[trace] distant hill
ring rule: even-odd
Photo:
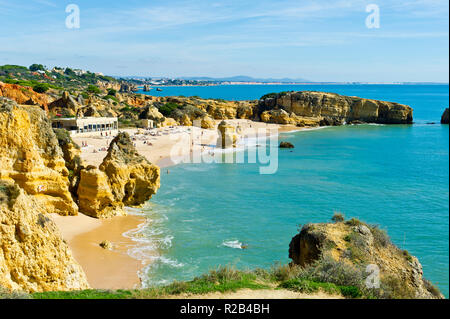
[[[119,82],[115,78],[98,73],[76,69],[57,67],[49,69],[40,64],[34,64],[29,67],[27,67],[16,65],[4,65],[0,66],[0,81],[11,84],[16,84],[33,87],[37,85],[45,85],[49,88],[70,89],[84,88],[90,85],[97,85],[108,86],[119,85]]]
[[[189,80],[205,81],[222,82],[254,82],[269,83],[273,82],[282,83],[302,83],[311,82],[311,81],[301,78],[294,79],[290,78],[283,78],[279,79],[277,78],[255,78],[248,76],[242,75],[237,76],[229,77],[218,78],[206,77],[180,77],[180,79]]]

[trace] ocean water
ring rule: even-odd
[[[448,298],[449,281],[449,125],[425,124],[429,122],[439,123],[440,117],[449,100],[449,85],[411,86],[384,85],[276,86],[256,86],[184,87],[165,88],[160,94],[210,97],[229,99],[255,99],[266,93],[289,90],[318,90],[405,103],[414,108],[414,125],[366,125],[331,127],[314,130],[281,134],[278,139],[293,142],[295,150],[279,150],[278,172],[272,175],[259,175],[259,164],[182,164],[170,168],[170,174],[162,170],[161,189],[145,207],[144,212],[150,219],[149,225],[141,230],[149,244],[148,250],[156,249],[160,252],[152,264],[144,270],[142,277],[147,285],[166,283],[176,280],[188,280],[220,265],[229,265],[241,268],[269,267],[276,262],[288,263],[288,247],[299,226],[311,222],[328,222],[335,211],[343,212],[348,218],[356,217],[387,230],[394,243],[418,257],[423,266],[425,277],[435,283]],[[249,245],[247,250],[239,249],[241,244]],[[141,249],[138,253],[145,254],[147,250]]]

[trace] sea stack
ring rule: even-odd
[[[228,148],[236,147],[237,139],[238,141],[238,136],[236,133],[236,127],[229,122],[227,121],[223,121],[218,125],[219,137],[217,142],[217,146],[223,149]]]
[[[441,118],[441,124],[449,124],[449,112],[450,114],[449,108],[446,108]]]

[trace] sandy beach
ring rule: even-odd
[[[80,263],[86,274],[91,287],[97,289],[128,289],[139,288],[141,285],[138,272],[151,261],[135,259],[127,253],[138,244],[123,234],[137,228],[147,221],[143,216],[132,215],[105,220],[100,220],[89,217],[80,213],[77,217],[65,217],[54,215],[52,217],[58,226],[64,238],[68,243],[76,260]],[[149,131],[141,129],[125,129],[121,130],[129,133],[135,143],[136,150],[151,162],[163,167],[170,167],[178,159],[188,155],[193,151],[209,152],[214,150],[218,136],[217,131],[191,127],[181,127],[160,128]],[[107,153],[107,149],[114,136],[104,136],[80,137],[74,136],[73,140],[79,145],[87,142],[87,147],[82,147],[82,159],[89,165],[99,166]],[[255,129],[266,128],[278,133],[300,129],[291,125],[285,125],[269,124],[244,120],[229,120],[241,128],[239,132],[241,137],[252,137],[255,133]],[[113,246],[112,250],[104,250],[98,245],[105,240],[111,242]],[[192,143],[191,136],[200,137]],[[174,152],[174,144],[179,145]]]
[[[95,219],[87,216],[80,213],[78,216],[63,217],[56,215],[51,216],[58,226],[61,232],[63,237],[68,243],[76,260],[80,263],[87,276],[88,281],[92,288],[99,289],[128,289],[140,287],[140,280],[138,276],[138,271],[144,266],[143,262],[128,255],[128,250],[136,245],[133,240],[123,235],[125,232],[136,229],[146,221],[144,217],[132,215],[117,217],[112,219],[104,220]],[[107,239],[112,245],[111,250],[101,248],[99,244]]]
[[[173,159],[179,159],[190,154],[191,151],[214,151],[218,136],[217,130],[207,129],[203,129],[196,127],[177,126],[171,128],[167,127],[155,129],[149,131],[142,129],[122,129],[121,131],[129,133],[133,138],[137,151],[151,162],[163,167],[174,165]],[[107,153],[107,149],[114,136],[107,136],[78,137],[76,136],[72,138],[78,145],[82,145],[82,141],[88,145],[82,148],[82,158],[87,164],[96,166],[100,165]],[[254,137],[257,129],[266,129],[268,133],[278,132],[278,133],[301,129],[293,125],[285,125],[271,124],[246,120],[226,120],[232,123],[237,127],[240,127],[239,134],[241,138]],[[216,127],[221,121],[215,121]],[[194,140],[193,146],[190,142]]]

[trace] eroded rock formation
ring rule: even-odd
[[[71,115],[76,115],[79,108],[81,107],[77,100],[70,95],[68,91],[63,92],[63,93],[61,98],[54,101],[48,105],[49,112],[50,111],[57,112],[61,112],[62,109],[67,110],[70,114]]]
[[[0,180],[0,286],[13,290],[23,290],[27,292],[55,291],[64,290],[88,289],[89,285],[81,266],[76,262],[53,221],[47,215],[47,209],[33,196],[28,195],[16,184],[12,181]]]
[[[283,124],[293,124],[302,120],[302,118],[319,123],[322,121],[327,121],[323,124],[339,125],[356,121],[371,123],[396,124],[411,124],[413,119],[412,110],[409,106],[396,103],[340,95],[331,93],[303,91],[301,92],[288,92],[274,97],[261,100],[258,108],[263,115],[260,120]]]
[[[24,87],[19,85],[13,84],[8,84],[0,82],[0,97],[3,97],[11,99],[15,101],[19,104],[38,105],[45,110],[47,110],[47,106],[49,100],[47,95],[34,92],[31,87]]]
[[[20,106],[8,99],[0,98],[0,155],[0,179],[17,183],[26,193],[35,197],[36,201],[43,205],[49,213],[57,213],[61,215],[75,215],[79,212],[69,190],[69,173],[62,152],[50,123],[44,111],[38,107],[32,106]]]
[[[410,255],[407,251],[401,250],[391,243],[386,233],[375,226],[370,226],[357,220],[353,219],[346,222],[315,224],[306,224],[292,240],[289,246],[289,256],[295,264],[305,267],[314,267],[322,261],[324,257],[330,258],[342,264],[342,267],[351,267],[356,273],[360,272],[362,278],[367,277],[366,266],[375,265],[380,269],[381,292],[389,298],[441,298],[442,296],[423,276],[422,267],[417,258]]]
[[[93,217],[100,218],[106,218],[125,214],[123,209],[124,205],[129,206],[138,206],[146,202],[156,193],[160,186],[160,171],[159,167],[150,163],[142,156],[138,154],[128,134],[126,133],[121,133],[111,142],[107,155],[98,169],[95,167],[90,167],[81,170],[80,180],[77,193],[78,197],[80,210],[84,213]]]
[[[237,139],[238,141],[238,136],[236,133],[236,127],[232,124],[226,121],[222,121],[218,126],[219,135],[217,143],[217,147],[225,149],[226,148],[236,147]]]

